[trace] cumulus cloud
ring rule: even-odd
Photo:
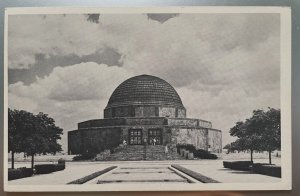
[[[50,75],[43,78],[38,78],[37,81],[29,85],[24,85],[24,82],[19,82],[9,85],[9,99],[8,103],[10,108],[19,109],[23,109],[35,113],[37,113],[41,111],[48,114],[55,119],[57,124],[63,128],[65,134],[62,139],[65,150],[66,148],[67,131],[76,129],[77,123],[89,119],[103,118],[103,110],[107,104],[108,98],[115,88],[124,80],[132,76],[132,74],[123,68],[119,67],[110,67],[104,64],[88,63],[82,63],[66,67],[56,67]]]
[[[8,51],[9,67],[22,69],[29,68],[35,64],[35,54],[60,55],[76,54],[80,56],[90,54],[100,49],[103,45],[97,34],[101,30],[98,24],[89,22],[86,20],[85,15],[54,15],[45,16],[41,15],[18,15],[9,17],[8,26]]]
[[[42,78],[37,78],[36,82],[29,85],[25,85],[21,82],[9,85],[9,93],[23,97],[36,98],[44,98],[63,102],[77,100],[77,101],[84,100],[91,100],[107,98],[117,86],[120,83],[129,77],[132,74],[123,68],[117,67],[108,68],[110,67],[108,65],[91,62],[89,63],[83,63],[65,67],[58,67],[54,68],[51,74]]]
[[[280,21],[279,14],[182,14],[178,15],[112,14],[101,14],[101,17],[89,15],[47,15],[9,16],[9,22],[8,59],[9,63],[11,82],[9,86],[9,106],[13,108],[24,109],[34,112],[42,111],[53,116],[64,129],[68,131],[76,128],[76,123],[93,118],[101,118],[103,110],[112,91],[124,80],[134,75],[145,74],[155,75],[164,79],[173,85],[181,96],[189,117],[211,120],[215,128],[223,129],[223,140],[225,145],[230,139],[228,130],[237,121],[249,117],[254,109],[270,107],[279,107],[280,98]]]

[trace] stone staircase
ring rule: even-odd
[[[111,155],[106,158],[107,161],[126,161],[147,160],[182,160],[183,158],[175,151],[177,150],[169,150],[168,153],[165,153],[165,146],[161,145],[154,145],[156,146],[151,145],[147,145],[146,148],[146,158],[145,155],[145,150],[144,146],[140,145],[128,145],[126,146],[121,148],[117,148],[114,153],[110,154]]]

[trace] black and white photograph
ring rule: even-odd
[[[291,190],[291,23],[290,9],[281,7],[197,7],[92,8],[7,8],[5,15],[5,59],[4,68],[5,76],[4,181],[6,191],[54,191],[195,190]]]

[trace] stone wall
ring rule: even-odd
[[[176,108],[166,107],[159,107],[159,116],[162,117],[172,117],[174,118],[175,116]]]
[[[149,129],[160,129],[162,132],[163,145],[169,144],[170,145],[175,145],[179,143],[193,144],[198,149],[203,149],[208,150],[208,145],[210,145],[212,152],[222,152],[222,133],[218,130],[206,128],[202,128],[198,126],[200,121],[197,119],[170,118],[156,117],[150,118],[124,118],[104,119],[92,120],[79,123],[79,130],[68,132],[68,152],[74,154],[80,154],[94,152],[100,152],[107,148],[118,146],[125,139],[129,144],[129,137],[128,135],[129,129],[142,129],[142,139],[146,138],[148,142],[148,133]],[[203,121],[209,124],[206,125],[210,126],[209,122]]]
[[[166,144],[165,139],[166,139],[164,133],[165,133],[164,128],[163,126],[147,125],[149,126],[141,125],[138,125],[134,126],[122,127],[122,133],[121,138],[122,142],[124,139],[129,145],[129,136],[128,134],[130,129],[138,129],[142,130],[142,140],[143,142],[146,138],[148,143],[148,133],[150,129],[160,129],[162,132],[163,141],[163,145],[165,145]]]
[[[118,126],[125,125],[126,123],[126,119],[124,118],[113,118],[111,119],[100,119],[90,120],[79,123],[78,124],[78,129],[88,128],[92,127],[96,127],[113,126]]]
[[[81,146],[82,142],[81,133],[77,130],[73,131],[69,131],[68,134],[68,154],[80,154],[82,149],[82,144]]]
[[[165,125],[167,124],[167,120],[165,118],[157,117],[155,118],[130,118],[126,119],[126,125]]]
[[[158,117],[153,117],[151,118],[118,118],[104,119],[100,119],[90,120],[79,123],[78,124],[78,129],[88,129],[92,127],[95,128],[99,127],[112,126],[124,126],[129,125],[127,126],[134,125],[167,125],[167,120],[166,118]]]
[[[123,106],[111,108],[106,108],[104,111],[104,119],[108,118],[125,117],[164,117],[183,118],[186,116],[186,112],[184,108],[179,108],[168,106],[154,106],[144,105],[140,105],[138,106]]]
[[[179,128],[171,127],[171,144],[175,145],[178,144],[182,143],[183,144],[192,144],[198,149],[203,149],[207,150],[207,137],[208,133],[207,129],[191,128]]]
[[[178,110],[177,115],[177,117],[180,118],[186,118],[186,110],[184,109],[179,109],[178,107],[177,112]]]
[[[68,141],[69,151],[73,154],[91,154],[103,151],[104,149],[108,149],[116,147],[122,142],[121,137],[121,128],[95,128],[97,129],[82,130],[78,130],[71,133],[69,131],[68,136]]]
[[[207,121],[205,121],[198,119],[182,118],[168,118],[168,125],[173,126],[182,126],[193,127],[197,128],[195,127],[211,128],[211,122]]]
[[[214,152],[221,153],[222,151],[222,132],[218,130],[210,129],[208,129],[208,145],[212,146],[211,147],[212,152]]]

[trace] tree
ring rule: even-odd
[[[55,125],[55,121],[46,114],[40,113],[36,115],[23,110],[19,111],[14,109],[14,120],[11,120],[12,123],[9,124],[9,130],[15,130],[18,134],[19,140],[13,141],[13,143],[18,144],[19,147],[16,149],[20,152],[24,152],[28,155],[32,156],[31,165],[32,169],[34,166],[34,155],[39,154],[44,154],[49,153],[54,154],[57,152],[62,150],[61,145],[56,142],[61,139],[60,135],[63,134],[63,130]],[[15,146],[14,145],[10,145],[10,149]]]
[[[12,168],[14,168],[14,154],[17,153],[24,152],[24,136],[28,129],[30,129],[30,119],[32,115],[31,113],[21,110],[22,111],[8,109],[8,150],[11,151],[12,155]]]
[[[28,133],[24,139],[24,151],[32,157],[31,164],[32,169],[34,165],[34,156],[37,154],[45,154],[49,153],[54,154],[57,152],[61,151],[61,145],[57,143],[57,140],[61,139],[60,135],[63,134],[63,130],[55,125],[55,122],[53,118],[49,118],[47,114],[39,113],[40,114],[34,116],[32,120],[32,128],[29,135]]]
[[[280,148],[281,141],[280,126],[280,110],[278,109],[269,108],[269,111],[258,110],[254,110],[251,118],[245,120],[245,122],[240,121],[236,123],[236,125],[230,129],[230,135],[239,138],[235,142],[231,143],[231,149],[233,149],[241,151],[246,150],[250,150],[251,154],[251,161],[253,161],[253,150],[262,151],[268,151],[269,155],[269,162],[271,165],[271,153],[275,150]]]
[[[253,154],[254,150],[260,150],[259,145],[257,145],[259,142],[259,137],[257,133],[256,135],[256,130],[254,127],[253,123],[253,119],[246,119],[246,121],[244,122],[240,122],[242,121],[237,122],[235,126],[230,129],[230,134],[231,136],[235,136],[238,138],[235,142],[231,143],[231,149],[241,151],[250,150],[250,160],[253,161]]]
[[[261,135],[260,133],[261,140],[260,144],[262,149],[268,152],[269,156],[269,164],[271,164],[272,163],[271,158],[271,154],[274,150],[279,149],[277,150],[281,149],[281,126],[280,121],[281,117],[280,113],[280,109],[269,108],[269,110],[265,112],[255,112],[256,122],[256,123],[260,130]]]
[[[11,168],[14,169],[14,155],[15,153],[20,151],[21,148],[20,143],[21,143],[19,130],[16,127],[16,114],[14,110],[8,109],[8,152],[11,152]]]

